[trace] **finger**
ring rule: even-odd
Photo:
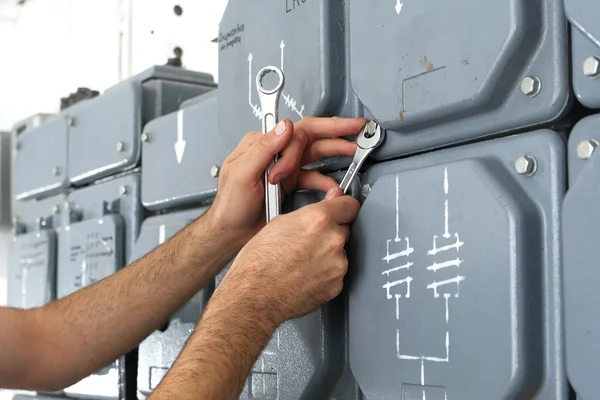
[[[343,195],[341,189],[339,188],[332,188],[324,200],[318,203],[318,206],[325,208],[327,213],[339,224],[349,224],[355,219],[360,209],[360,205],[357,200],[351,196]]]
[[[238,162],[243,163],[243,167],[236,170],[236,174],[239,174],[239,178],[254,182],[258,178],[262,178],[262,174],[272,161],[274,156],[283,150],[289,143],[293,135],[294,128],[292,122],[287,119],[283,119],[278,123],[274,129],[266,134],[251,134],[247,141],[242,141],[238,147],[245,146],[246,148],[238,159]]]
[[[289,143],[281,153],[278,160],[269,173],[269,183],[276,184],[300,169],[300,162],[305,149],[309,143],[308,137],[304,133],[296,131],[294,127],[294,133]]]
[[[304,151],[300,165],[304,166],[325,157],[344,156],[353,156],[356,151],[357,144],[344,139],[322,139],[316,141],[308,146]]]
[[[333,187],[340,186],[333,178],[324,175],[317,171],[309,171],[301,170],[298,174],[295,187],[291,187],[295,182],[284,182],[284,189],[286,193],[290,193],[295,190],[313,190],[326,192]]]
[[[338,117],[324,118],[307,117],[298,122],[295,127],[296,131],[306,134],[310,143],[318,139],[326,138],[339,137],[358,134],[368,121],[364,118],[342,118]]]

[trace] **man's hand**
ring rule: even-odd
[[[301,208],[295,212],[277,217],[255,236],[241,251],[215,294],[213,301],[220,302],[220,293],[230,296],[245,297],[257,307],[256,318],[260,320],[267,318],[276,326],[289,319],[302,317],[337,296],[342,290],[344,277],[347,271],[348,262],[344,247],[349,235],[349,223],[355,219],[360,207],[359,203],[350,196],[342,196],[340,187],[332,187],[324,201]]]
[[[245,136],[238,146],[225,161],[220,172],[218,192],[210,212],[213,220],[220,229],[238,233],[242,246],[265,225],[264,176],[264,172],[276,154],[280,153],[280,158],[270,171],[269,182],[273,184],[281,183],[284,194],[299,189],[326,191],[338,184],[331,178],[323,175],[317,171],[304,171],[302,167],[324,157],[354,155],[356,144],[338,137],[358,134],[367,121],[362,118],[322,118],[306,117],[294,125],[287,119],[280,121],[272,132],[264,135],[260,132],[252,132]]]
[[[237,399],[253,364],[278,325],[286,320],[303,316],[337,296],[342,289],[344,276],[347,270],[348,261],[343,248],[349,234],[348,224],[355,218],[359,210],[359,203],[350,196],[341,196],[341,189],[334,187],[323,201],[275,218],[242,249],[228,273],[213,295],[199,324],[175,363],[152,395],[149,400],[173,398],[186,399],[194,398],[228,400]]]

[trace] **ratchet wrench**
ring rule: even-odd
[[[365,126],[363,130],[357,137],[357,148],[351,164],[350,165],[347,172],[341,182],[340,187],[343,191],[345,195],[350,187],[351,183],[369,155],[378,147],[381,145],[385,137],[385,131],[381,129],[380,125],[373,121],[369,121]]]
[[[278,121],[278,116],[279,100],[285,81],[284,74],[279,68],[272,66],[267,66],[260,70],[256,77],[256,83],[262,114],[262,133],[265,134],[273,130]],[[269,172],[279,157],[276,155],[271,163],[266,170],[264,175],[265,187],[266,217],[267,223],[280,214],[281,204],[281,191],[280,184],[273,185],[268,182],[268,176]],[[263,78],[270,73],[275,73],[278,77],[278,84],[272,89],[266,89],[262,83]]]

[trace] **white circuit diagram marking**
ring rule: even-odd
[[[249,52],[248,58],[249,80],[249,88],[248,99],[249,105],[252,109],[254,116],[259,119],[262,119],[262,114],[261,110],[259,106],[253,103],[252,98],[253,86],[254,78],[252,68],[253,55]],[[282,97],[286,106],[301,118],[305,117],[303,114],[306,106],[300,104],[300,109],[297,108],[298,101],[292,96],[288,93],[282,92]],[[280,43],[280,69],[284,72],[284,50],[286,46],[283,39]]]
[[[465,243],[461,241],[458,232],[451,234],[449,227],[449,187],[448,168],[444,168],[444,232],[441,238],[434,234],[432,248],[427,251],[427,255],[437,258],[425,270],[435,274],[457,274],[453,277],[440,280],[435,279],[425,287],[433,290],[432,294],[434,299],[442,297],[444,301],[446,330],[442,337],[444,341],[446,351],[444,356],[417,355],[403,354],[400,343],[401,330],[396,328],[396,350],[398,359],[405,360],[420,360],[421,374],[420,384],[423,388],[421,400],[427,400],[426,391],[425,362],[448,363],[450,360],[450,334],[449,330],[450,316],[450,300],[453,295],[455,299],[460,297],[460,282],[465,281],[466,277],[458,273],[464,260],[457,256],[439,259],[438,254],[453,251],[459,253],[461,248]],[[404,262],[394,267],[385,269],[381,274],[388,277],[393,274],[404,272],[401,276],[395,276],[393,281],[388,280],[382,287],[386,292],[386,299],[395,298],[395,315],[398,322],[401,318],[402,299],[410,299],[411,287],[414,278],[408,275],[414,263],[408,259],[415,250],[410,245],[409,237],[403,239],[406,245],[402,250],[394,253],[390,251],[390,244],[402,242],[399,233],[399,179],[396,175],[396,233],[395,238],[386,240],[386,253],[382,260],[388,265],[392,261],[403,258]],[[391,294],[391,289],[402,284],[406,285],[404,296],[400,293]],[[454,242],[447,243],[448,239],[454,238]],[[444,398],[448,398],[447,392],[444,392]]]

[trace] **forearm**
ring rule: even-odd
[[[54,389],[67,386],[98,370],[132,349],[142,340],[165,323],[171,315],[215,276],[235,253],[240,245],[221,230],[207,216],[199,219],[161,246],[116,274],[93,285],[46,306],[28,313],[28,324],[38,332],[26,352],[35,355],[35,361],[24,378],[25,382],[0,382],[6,385],[35,388]]]
[[[240,293],[220,286],[209,304],[194,332],[171,369],[148,400],[177,399],[230,400],[237,399],[245,381],[255,361],[275,330],[276,324],[265,319],[266,311],[241,296],[235,296]]]

